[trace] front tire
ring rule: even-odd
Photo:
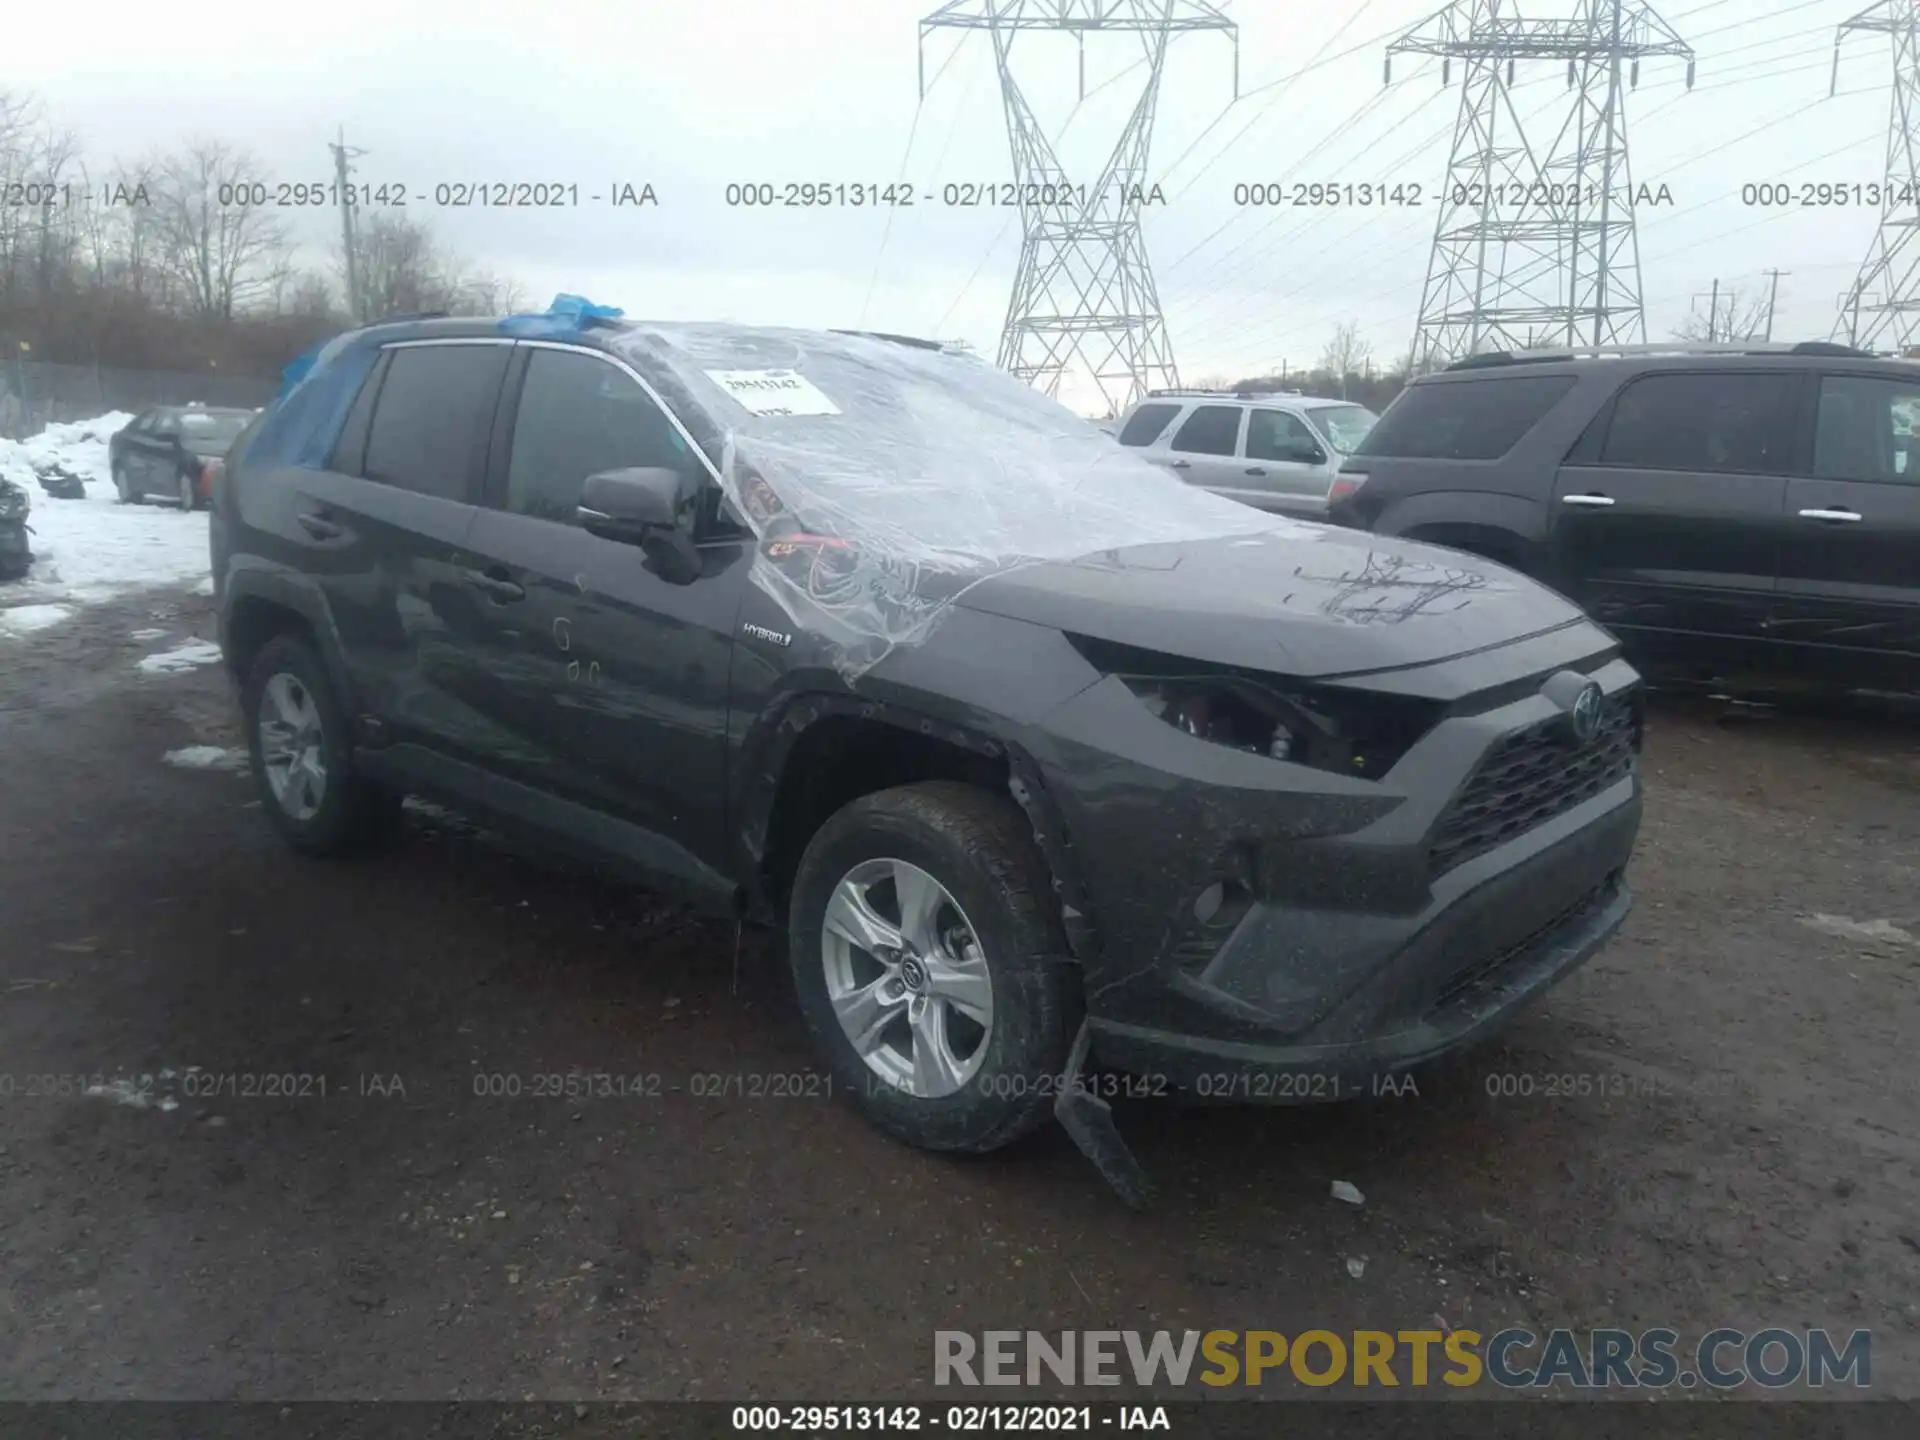
[[[814,836],[797,868],[789,911],[789,952],[802,1016],[833,1077],[878,1128],[922,1149],[980,1153],[1000,1148],[1040,1125],[1052,1106],[1079,1017],[1079,994],[1046,867],[1021,811],[1010,801],[964,783],[932,782],[891,789],[854,801],[832,816]]]
[[[139,497],[132,489],[123,465],[115,465],[112,470],[112,482],[114,486],[118,503],[129,504],[136,503]]]
[[[282,634],[268,642],[255,659],[240,695],[247,728],[252,775],[264,810],[280,834],[296,851],[315,856],[340,856],[369,848],[397,831],[402,797],[354,773],[347,719],[319,655],[301,638]]]

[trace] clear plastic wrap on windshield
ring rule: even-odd
[[[867,336],[707,325],[645,324],[607,338],[690,419],[686,398],[721,421],[722,432],[694,437],[715,461],[725,492],[759,538],[751,575],[799,627],[830,640],[842,675],[853,681],[898,647],[920,643],[967,588],[999,574],[1034,563],[1079,560],[1134,546],[1261,534],[1299,526],[1185,485],[1029,387],[974,359]]]

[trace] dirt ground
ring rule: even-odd
[[[1420,1095],[1314,1110],[1123,1108],[1119,1122],[1163,1192],[1154,1210],[1129,1214],[1057,1131],[987,1160],[930,1157],[886,1141],[836,1099],[713,1097],[703,1075],[814,1072],[769,945],[661,902],[510,851],[447,815],[423,809],[393,853],[344,866],[297,860],[269,832],[243,776],[163,763],[176,747],[237,744],[232,701],[217,667],[143,675],[139,657],[212,633],[209,601],[171,590],[112,603],[0,651],[0,1398],[931,1399],[934,1330],[1670,1327],[1870,1327],[1877,1394],[1920,1396],[1920,1241],[1914,1112],[1920,1081],[1920,723],[1827,713],[1730,722],[1706,703],[1658,705],[1649,742],[1647,821],[1633,875],[1640,901],[1621,939],[1495,1042],[1423,1079]],[[573,1071],[632,1076],[625,1095],[534,1097],[540,1077]],[[137,1105],[79,1093],[95,1076],[130,1081]],[[1334,1179],[1365,1192],[1359,1208],[1329,1198]],[[294,1095],[245,1093],[259,1075]]]

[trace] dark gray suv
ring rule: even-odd
[[[1900,690],[1920,689],[1920,442],[1920,365],[1820,341],[1792,345],[1673,345],[1484,355],[1415,381],[1397,398],[1334,482],[1330,519],[1359,529],[1457,546],[1522,570],[1570,596],[1620,635],[1637,664],[1707,677],[1749,673]]]
[[[388,832],[404,792],[428,794],[724,912],[785,930],[798,1000],[827,1068],[877,1124],[921,1146],[990,1150],[1040,1121],[1088,1058],[1131,1089],[1294,1101],[1344,1098],[1489,1030],[1593,953],[1621,923],[1640,808],[1641,686],[1610,636],[1533,582],[1448,551],[1276,518],[1193,491],[1010,377],[929,344],[858,334],[634,322],[564,307],[546,316],[377,325],[336,339],[240,443],[215,494],[211,531],[223,653],[240,687],[259,791],[271,822],[301,851],[332,854]]]

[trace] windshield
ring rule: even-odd
[[[1306,414],[1336,450],[1351,454],[1378,420],[1378,415],[1365,407],[1353,404],[1310,409]]]
[[[253,417],[250,411],[182,411],[176,416],[182,441],[190,447],[219,446],[223,448],[235,440]]]
[[[1112,436],[1007,374],[978,361],[861,336],[712,325],[648,324],[608,338],[668,395],[679,394],[724,429],[703,439],[718,461],[723,486],[762,542],[754,577],[801,623],[841,640],[843,671],[857,674],[897,644],[919,639],[937,614],[973,581],[1022,564],[1080,558],[1123,547],[1244,535],[1299,527],[1187,485],[1120,446]],[[833,567],[817,565],[807,542],[783,536],[795,529],[843,542]]]

